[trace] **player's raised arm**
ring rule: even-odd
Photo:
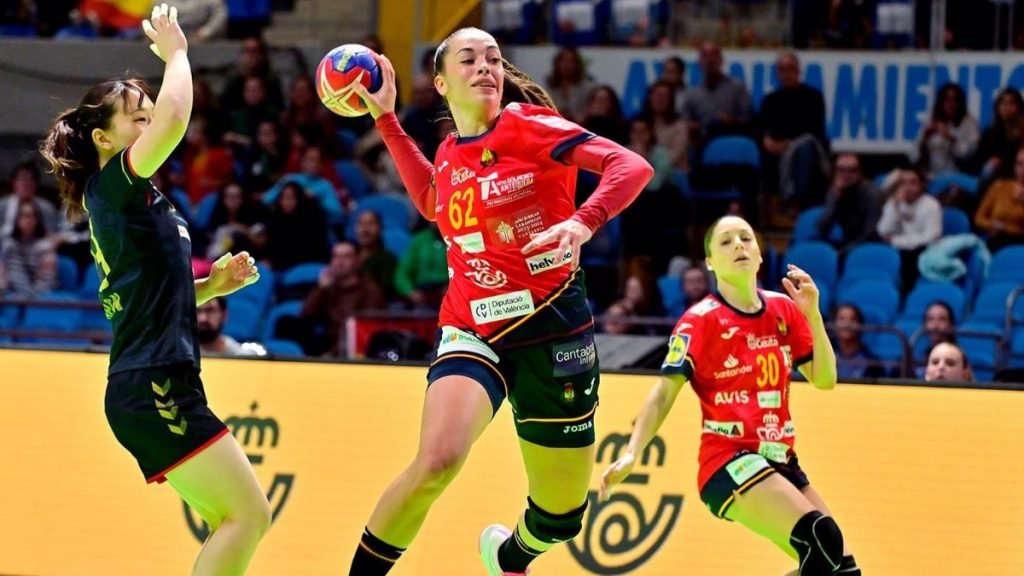
[[[154,7],[151,20],[143,21],[143,30],[152,43],[150,49],[166,63],[161,88],[152,110],[148,111],[141,107],[133,112],[132,122],[147,122],[148,126],[128,152],[128,162],[137,176],[150,177],[163,164],[184,137],[192,109],[192,76],[187,55],[187,41],[177,21],[176,9],[162,4]]]

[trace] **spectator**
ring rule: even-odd
[[[340,225],[344,218],[344,213],[341,200],[334,184],[323,175],[325,171],[325,164],[322,150],[319,146],[311,145],[306,148],[302,155],[301,171],[287,174],[267,192],[262,201],[268,205],[273,205],[276,201],[284,186],[290,183],[295,183],[302,189],[306,190],[316,201],[327,218],[329,224],[333,226]]]
[[[712,42],[706,42],[701,45],[699,55],[699,65],[703,74],[702,83],[689,89],[686,93],[683,116],[690,126],[690,141],[701,146],[718,134],[744,132],[753,118],[751,98],[743,83],[726,75],[723,70],[723,59],[720,47]]]
[[[276,121],[279,115],[279,111],[270,105],[266,97],[265,81],[261,76],[252,75],[244,78],[243,105],[229,111],[228,133],[224,136],[225,141],[233,145],[239,151],[244,151],[252,145],[260,123],[264,121]]]
[[[309,75],[299,74],[290,82],[288,97],[288,105],[281,114],[280,123],[286,132],[290,132],[302,126],[307,126],[319,133],[316,142],[323,142],[335,138],[335,122],[336,116],[319,101],[313,79]]]
[[[643,258],[636,258],[630,265],[631,271],[626,279],[621,300],[628,306],[632,314],[644,317],[662,316],[664,312],[656,277],[649,270],[649,263]]]
[[[555,56],[552,65],[552,70],[546,81],[545,88],[553,100],[560,114],[571,121],[580,121],[585,113],[585,101],[587,95],[593,87],[593,81],[587,74],[583,60],[577,49],[573,47],[561,47]]]
[[[325,339],[309,338],[303,343],[306,353],[312,355],[326,354],[343,358],[346,354],[346,337],[345,326],[348,319],[359,312],[385,308],[386,302],[383,293],[373,279],[364,276],[360,271],[356,246],[347,240],[334,244],[330,262],[321,273],[317,285],[305,299],[301,313],[302,319],[325,326]]]
[[[233,338],[221,333],[228,316],[227,301],[224,297],[216,297],[197,308],[197,326],[199,343],[202,356],[260,356],[264,354],[262,348],[249,344],[241,344]]]
[[[876,187],[872,181],[864,179],[858,155],[846,153],[836,157],[833,182],[827,193],[824,207],[818,223],[818,234],[823,239],[828,239],[830,231],[837,223],[842,231],[842,239],[835,247],[840,250],[846,250],[860,243],[878,240],[877,227],[885,200],[883,192]]]
[[[929,353],[924,379],[929,382],[938,381],[967,382],[973,381],[973,375],[967,355],[961,347],[954,343],[942,342],[933,347]]]
[[[598,85],[591,90],[587,97],[586,106],[581,125],[591,133],[607,138],[619,144],[624,145],[628,142],[629,127],[622,109],[620,100],[614,89],[607,85]]]
[[[921,336],[926,344],[923,350],[929,350],[939,343],[955,341],[955,318],[952,308],[943,301],[934,301],[928,305],[924,313],[921,331]]]
[[[980,134],[977,120],[967,111],[967,101],[965,91],[956,83],[947,83],[938,90],[933,107],[930,121],[922,127],[917,146],[917,164],[928,177],[933,179],[938,176],[968,168],[967,164],[973,158],[979,142]]]
[[[997,180],[985,193],[974,218],[974,222],[979,231],[987,235],[987,245],[993,253],[1003,246],[1024,243],[1024,147],[1017,152],[1014,165],[1014,178]]]
[[[382,291],[388,301],[392,301],[395,296],[395,277],[398,264],[398,258],[384,247],[381,228],[381,219],[377,212],[367,209],[359,212],[355,223],[355,237],[358,248],[360,269],[367,277],[373,280]]]
[[[174,0],[174,5],[177,9],[179,25],[189,39],[201,42],[223,38],[227,32],[228,8],[225,0]]]
[[[800,62],[795,52],[783,52],[775,62],[780,88],[766,96],[761,106],[759,123],[762,134],[762,145],[766,153],[763,165],[770,175],[778,174],[778,191],[785,206],[794,203],[801,210],[822,204],[827,185],[829,167],[827,157],[829,141],[825,131],[825,104],[821,91],[800,81]]]
[[[685,229],[678,225],[678,215],[684,208],[679,192],[672,186],[672,168],[670,152],[656,142],[653,128],[647,120],[639,117],[631,122],[629,149],[644,157],[654,169],[654,174],[650,181],[628,210],[622,214],[623,237],[626,256],[647,255],[653,258],[655,269],[664,269],[669,259],[676,254],[685,241]],[[651,229],[660,231],[657,235],[649,233]]]
[[[884,376],[885,371],[877,357],[864,346],[862,329],[864,322],[861,311],[857,306],[850,304],[841,304],[835,310],[832,321],[835,338],[835,352],[837,364],[837,375],[841,378],[878,378]]]
[[[31,202],[42,216],[42,224],[47,234],[52,234],[60,229],[62,220],[59,213],[49,201],[42,197],[38,196],[39,174],[38,170],[33,162],[29,161],[16,165],[12,171],[10,183],[12,190],[11,194],[0,200],[0,237],[7,237],[11,235],[15,227],[19,212],[19,207],[22,203]]]
[[[201,200],[209,194],[221,189],[234,177],[233,155],[231,149],[223,144],[220,132],[205,116],[194,116],[187,129],[183,162],[186,190],[192,205],[198,205]]]
[[[415,309],[438,310],[448,284],[447,248],[436,226],[430,225],[425,227],[413,235],[410,245],[399,261],[395,277],[395,291]]]
[[[611,304],[605,311],[602,318],[602,331],[607,334],[620,335],[630,335],[639,333],[637,325],[629,318],[636,315],[634,314],[629,303],[623,300],[620,300]]]
[[[877,0],[832,0],[828,17],[829,29],[825,34],[829,47],[864,49],[869,47],[871,36],[874,28],[872,23],[877,5]]]
[[[639,117],[630,122],[629,140],[627,147],[646,159],[654,169],[654,174],[644,190],[645,192],[659,190],[671,180],[672,160],[670,151],[660,144],[656,136],[653,125],[646,119]]]
[[[1024,99],[1016,88],[1005,88],[997,96],[994,106],[993,123],[983,131],[974,160],[975,171],[981,173],[983,181],[988,182],[995,178],[1011,178],[1014,172],[1013,167],[1017,151],[1021,148],[1024,131]]]
[[[686,123],[682,120],[674,106],[673,87],[667,83],[659,80],[654,83],[648,88],[643,108],[637,117],[646,121],[654,128],[655,140],[669,151],[673,165],[685,171],[688,167],[688,136]]]
[[[282,85],[279,78],[272,70],[269,62],[267,44],[259,37],[249,37],[242,41],[241,49],[234,73],[227,80],[221,96],[221,104],[224,110],[233,110],[244,106],[244,86],[246,78],[250,76],[257,76],[263,78],[266,95],[266,102],[271,107],[278,110],[283,109],[283,98]]]
[[[686,66],[684,61],[681,57],[675,56],[670,56],[664,62],[662,72],[659,79],[672,86],[674,91],[674,106],[675,110],[680,111],[684,110],[686,86]]]
[[[441,132],[440,125],[437,121],[440,115],[440,107],[442,103],[440,96],[434,87],[432,78],[424,75],[418,75],[412,82],[412,99],[409,106],[403,107],[400,117],[400,123],[408,135],[413,139],[428,159],[434,159],[438,147],[446,134]],[[367,136],[378,133],[372,130]]]
[[[315,200],[309,197],[296,182],[291,182],[283,185],[272,207],[267,229],[266,252],[274,270],[280,272],[288,269],[299,263],[312,262],[326,262],[329,258],[328,230],[325,217]]]
[[[698,263],[684,271],[681,277],[681,281],[683,296],[683,311],[678,314],[680,317],[686,309],[700,301],[710,294],[710,276],[704,263]]]
[[[262,195],[283,177],[287,154],[286,144],[282,139],[279,126],[273,121],[265,120],[258,125],[254,145],[247,150],[243,160],[242,179],[247,189],[258,196]]]
[[[52,243],[46,239],[46,231],[39,210],[33,202],[21,202],[18,206],[16,223],[11,233],[0,240],[0,294],[8,293],[10,297],[34,299],[53,290],[57,284],[57,256]]]
[[[204,78],[196,77],[193,81],[193,104],[191,113],[191,117],[201,116],[209,123],[217,128],[221,132],[225,131],[227,126],[225,115],[222,111],[220,104],[210,84]]]
[[[905,170],[900,172],[896,191],[886,202],[876,229],[880,237],[901,252],[901,267],[902,289],[905,295],[914,284],[919,273],[917,263],[918,257],[929,244],[938,240],[942,234],[942,207],[934,197],[924,194],[924,184],[921,174],[915,170]]]
[[[240,184],[231,183],[218,193],[218,199],[214,209],[206,232],[209,239],[207,258],[212,262],[227,252],[237,253],[245,250],[254,258],[261,261],[264,252],[258,247],[257,237],[265,232],[266,213],[262,205],[250,199]]]

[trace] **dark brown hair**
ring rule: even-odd
[[[555,105],[549,94],[526,74],[521,71],[503,57],[502,62],[505,73],[505,82],[503,88],[502,106],[515,102],[531,104],[557,110]],[[455,31],[446,38],[437,48],[434,55],[434,72],[436,76],[444,73],[444,58],[448,53],[450,41],[460,35],[473,31],[486,32],[474,27],[465,27]]]
[[[154,97],[151,89],[141,78],[104,81],[92,87],[81,100],[77,107],[63,111],[55,120],[48,134],[40,143],[40,152],[56,178],[61,199],[65,203],[68,219],[75,219],[85,214],[82,200],[88,179],[99,170],[99,156],[92,139],[92,132],[96,129],[107,130],[116,111],[116,103],[119,99],[126,110],[131,98],[136,98],[140,106],[145,96]]]

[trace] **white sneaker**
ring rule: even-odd
[[[506,572],[501,569],[498,559],[498,551],[501,546],[512,534],[510,530],[504,526],[499,524],[492,524],[484,529],[479,540],[479,550],[481,558],[488,572],[488,576],[527,576],[530,572]]]

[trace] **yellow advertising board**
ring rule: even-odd
[[[871,576],[976,576],[1024,574],[1024,460],[1014,449],[1024,436],[1024,392],[847,385],[825,393],[797,383],[792,400],[802,465],[833,511],[865,573]],[[168,486],[147,486],[130,456],[114,440],[103,415],[106,356],[73,353],[0,351],[0,574],[18,576],[187,575],[204,530]],[[205,361],[203,378],[214,410],[231,424],[269,495],[276,518],[248,573],[258,576],[346,574],[354,546],[379,494],[414,454],[424,387],[424,368],[225,360]],[[615,574],[713,576],[779,576],[795,566],[783,553],[738,526],[715,519],[703,508],[695,491],[696,453],[701,425],[693,394],[684,393],[638,472],[611,503],[591,506],[582,535],[535,562],[536,575]],[[482,527],[493,522],[513,523],[524,505],[526,483],[507,406],[480,440],[459,478],[438,502],[417,540],[392,574],[481,576],[475,542]],[[609,375],[602,381],[598,428],[600,462],[594,478],[624,444],[633,417],[654,379],[649,377]]]

